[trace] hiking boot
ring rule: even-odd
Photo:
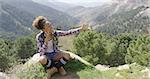
[[[51,79],[51,77],[54,73],[58,72],[58,69],[55,67],[53,67],[47,70],[47,79]]]
[[[59,67],[61,68],[58,68],[60,74],[64,76],[65,75],[67,75],[67,73],[63,67]]]

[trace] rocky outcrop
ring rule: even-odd
[[[5,73],[1,72],[0,73],[0,79],[10,79]]]
[[[110,69],[108,66],[99,64],[95,66],[96,69],[102,71],[106,71]]]

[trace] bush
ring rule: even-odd
[[[4,71],[10,67],[10,61],[8,57],[7,59],[7,56],[1,54],[2,52],[1,50],[0,53],[0,71]]]
[[[18,40],[13,41],[15,40],[0,39],[0,49],[1,47],[0,52],[0,71],[4,71],[10,67],[18,63],[18,61],[16,60],[21,59],[26,59],[30,57],[35,53],[36,53],[37,48],[36,47],[35,41],[30,35],[30,37],[28,36],[26,37],[21,37],[16,39]]]
[[[15,52],[18,58],[21,59],[26,59],[30,57],[34,54],[36,53],[37,47],[36,49],[36,44],[35,40],[30,37],[22,37],[18,38],[15,42],[15,47],[14,45],[15,51]]]
[[[142,35],[144,36],[139,36],[136,40],[132,41],[132,42],[127,49],[126,62],[127,63],[131,63],[136,62],[141,65],[148,66],[150,65],[149,61],[150,63],[150,57],[149,59],[150,55],[150,35]]]
[[[77,54],[84,58],[86,60],[94,64],[95,65],[98,63],[104,64],[108,64],[106,59],[107,59],[107,57],[109,54],[106,49],[106,45],[107,47],[108,43],[112,43],[109,41],[109,36],[105,34],[100,33],[98,34],[95,32],[94,32],[88,31],[90,32],[81,33],[76,39],[75,37],[74,43],[76,50]]]
[[[136,39],[137,36],[133,34],[120,34],[118,35],[113,37],[112,39],[115,45],[114,46],[112,49],[112,51],[108,60],[109,61],[109,65],[112,66],[117,66],[122,65],[126,63],[125,61],[125,57],[127,53],[127,49],[132,41]],[[107,50],[109,49],[108,47]]]
[[[9,40],[4,40],[0,39],[0,49],[1,47],[0,52],[0,71],[4,71],[10,67],[11,65],[12,67],[12,64],[15,60],[13,52],[13,48],[12,45],[13,47],[13,42]]]
[[[17,79],[46,79],[46,75],[45,70],[41,64],[37,63],[38,64],[35,64],[29,67],[26,67],[22,70],[19,71],[21,72],[17,74]]]
[[[150,58],[149,59],[150,53],[150,36],[148,35],[144,35],[128,34],[130,33],[124,34],[126,33],[110,37],[109,35],[101,33],[93,32],[94,31],[90,31],[88,32],[82,33],[77,36],[74,41],[74,46],[78,55],[79,55],[86,60],[91,63],[95,65],[101,63],[99,64],[103,64],[113,66],[117,66],[125,64],[128,64],[136,62],[141,65],[145,66],[149,66]]]

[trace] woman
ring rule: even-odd
[[[67,31],[57,31],[53,29],[52,25],[48,20],[48,19],[42,16],[39,16],[34,19],[36,20],[34,20],[32,25],[39,30],[41,30],[41,31],[36,37],[37,42],[38,50],[39,51],[41,56],[40,57],[40,61],[39,61],[47,70],[48,75],[48,79],[50,79],[52,74],[58,71],[59,71],[61,75],[66,75],[66,72],[63,67],[66,63],[68,61],[71,59],[72,59],[69,54],[64,53],[59,50],[58,47],[56,37],[61,36],[76,34],[77,34],[82,31],[86,30],[88,29],[84,26],[76,29],[74,29]]]

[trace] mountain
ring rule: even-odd
[[[150,28],[149,23],[150,25],[150,19],[149,15],[146,15],[146,11],[150,10],[146,7],[144,6],[140,6],[138,7],[133,10],[125,11],[118,13],[114,14],[107,19],[106,19],[104,23],[103,21],[103,24],[96,25],[95,29],[100,32],[104,32],[109,33],[115,35],[121,33],[134,33],[138,34],[145,33],[150,33]]]
[[[90,8],[82,7],[77,7],[73,8],[70,10],[69,10],[68,14],[69,14],[81,20],[81,24],[83,22],[84,23],[85,22],[90,24],[93,25],[97,24],[97,20],[98,22],[103,20],[107,18],[111,13],[112,15],[112,13],[116,7],[118,5],[114,4],[105,4],[97,7],[88,7]]]
[[[100,32],[104,32],[112,34],[127,33],[133,32],[134,33],[150,33],[149,21],[150,15],[150,11],[149,7],[150,5],[150,1],[148,0],[115,0],[111,3],[107,3],[100,6],[94,7],[73,6],[63,3],[59,3],[64,5],[58,5],[58,3],[46,3],[51,5],[40,4],[31,0],[0,0],[0,37],[8,36],[14,36],[31,34],[34,30],[31,26],[32,22],[36,16],[42,15],[48,17],[48,19],[52,22],[56,29],[58,27],[65,30],[69,28],[73,25],[80,23],[89,23],[89,24],[94,27],[92,28]],[[66,12],[62,12],[55,8],[54,10],[54,6],[58,6],[57,8],[62,9]],[[43,0],[43,4],[44,2],[46,0]],[[60,7],[60,6],[64,6],[64,7]],[[66,7],[67,5],[68,7],[67,9]]]
[[[54,0],[33,0],[33,1],[38,3],[41,4],[51,7],[57,10],[65,12],[65,13],[68,12],[69,8],[71,11],[71,7],[72,8],[80,6],[87,7],[92,7],[99,6],[105,3],[106,2],[100,1],[96,1],[98,2],[92,1],[94,2],[90,1],[92,2],[87,1],[85,2],[86,1],[80,2],[76,1],[70,2],[72,1],[68,1],[68,3],[64,1]]]
[[[67,3],[61,2],[57,2],[52,0],[46,1],[48,0],[33,0],[34,2],[47,6],[55,9],[60,11],[65,12],[69,9],[77,6],[77,5]]]
[[[50,7],[46,6],[36,3],[31,0],[5,0],[6,3],[7,1],[7,3],[12,5],[18,8],[28,12],[34,15],[34,17],[37,16],[42,15],[48,17],[53,24],[57,26],[61,26],[66,28],[65,29],[71,26],[76,24],[78,21],[76,18],[74,18],[67,14],[57,10]]]
[[[0,2],[0,37],[6,37],[10,36],[12,37],[18,35],[26,35],[33,32],[31,28],[31,25],[30,25],[33,19],[33,15],[32,15],[29,13],[25,11],[23,11],[6,3],[2,2]]]
[[[9,33],[13,33],[15,35],[23,35],[28,34],[34,31],[33,30],[32,26],[32,21],[33,21],[35,17],[41,15],[47,17],[52,23],[55,27],[55,28],[60,27],[60,28],[65,30],[71,28],[69,27],[77,24],[79,20],[67,14],[60,11],[54,9],[50,7],[39,4],[34,2],[30,0],[0,0],[0,32],[3,34]],[[0,35],[3,36],[5,35]]]
[[[100,32],[104,32],[112,34],[116,34],[129,32],[138,33],[149,33],[149,29],[150,29],[149,25],[150,19],[149,12],[150,14],[149,3],[150,1],[148,0],[113,0],[113,2],[112,3],[108,3],[101,6],[90,8],[82,7],[78,7],[74,8],[68,12],[71,15],[81,20],[81,23],[88,23],[96,30]]]
[[[117,4],[116,8],[114,10],[110,16],[109,14],[109,17],[101,22],[98,23],[98,25],[96,25],[95,29],[100,32],[104,32],[109,33],[115,35],[121,33],[139,33],[137,34],[142,33],[150,33],[150,25],[149,27],[150,22],[150,18],[149,14],[150,10],[149,6],[146,4],[144,4],[148,2],[145,0],[144,1],[140,0],[123,0],[125,1],[121,1],[118,3]],[[143,2],[140,2],[141,1]]]
[[[90,8],[78,6],[74,8],[71,8],[68,12],[70,15],[75,17],[81,19],[81,21],[85,22],[89,22],[93,21],[93,22],[97,21],[98,18],[98,22],[105,19],[110,16],[116,13],[118,13],[124,11],[128,11],[135,8],[139,6],[141,6],[146,3],[147,3],[148,0],[114,0],[110,3],[106,3],[100,6],[96,7],[92,7]]]

